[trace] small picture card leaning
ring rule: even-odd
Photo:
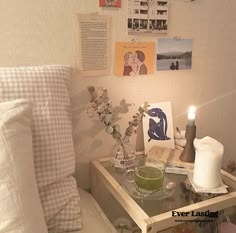
[[[174,139],[173,123],[172,116],[172,112],[171,103],[169,102],[164,102],[160,103],[149,103],[149,105],[148,110],[143,119],[143,134],[144,138],[145,154],[147,154],[153,146],[157,145],[157,146],[174,149],[175,148]]]

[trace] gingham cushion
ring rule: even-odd
[[[81,229],[81,221],[79,209],[78,204],[80,200],[78,195],[78,191],[77,186],[75,180],[72,176],[65,177],[59,182],[54,183],[41,190],[40,193],[41,203],[45,213],[45,218],[47,221],[47,225],[50,233],[60,233],[71,232],[76,230]],[[60,208],[57,207],[62,207]]]
[[[76,187],[76,183],[72,175],[75,169],[75,160],[72,136],[72,127],[71,120],[70,101],[68,91],[69,86],[70,70],[70,66],[51,65],[53,66],[22,67],[0,68],[0,102],[4,101],[22,98],[28,99],[33,102],[33,116],[32,131],[33,139],[34,161],[36,177],[37,182],[46,220],[49,228],[49,232],[54,232],[58,233],[82,228],[79,217],[79,195]],[[58,219],[66,221],[58,224]]]

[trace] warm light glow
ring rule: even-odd
[[[190,106],[188,110],[188,125],[191,126],[195,126],[195,114],[196,110],[195,106]]]
[[[188,112],[195,113],[196,111],[196,107],[194,106],[190,106]]]
[[[196,110],[195,106],[190,106],[188,112],[188,120],[195,120],[195,114]]]

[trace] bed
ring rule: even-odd
[[[0,127],[0,148],[1,152],[0,167],[0,232],[10,233],[14,232],[31,233],[55,233],[74,232],[89,233],[93,232],[102,233],[112,233],[116,231],[103,212],[91,195],[78,187],[74,177],[75,167],[75,156],[72,133],[71,110],[69,93],[70,87],[71,67],[62,65],[45,65],[47,66],[24,67],[0,68],[0,112],[1,116]]]

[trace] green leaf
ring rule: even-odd
[[[121,134],[118,132],[116,131],[112,133],[113,138],[116,139],[120,139],[121,138]]]
[[[114,131],[118,132],[119,134],[120,132],[120,125],[117,124],[113,126]]]
[[[112,126],[110,125],[108,125],[105,129],[105,130],[108,134],[112,134],[113,132],[114,131]]]

